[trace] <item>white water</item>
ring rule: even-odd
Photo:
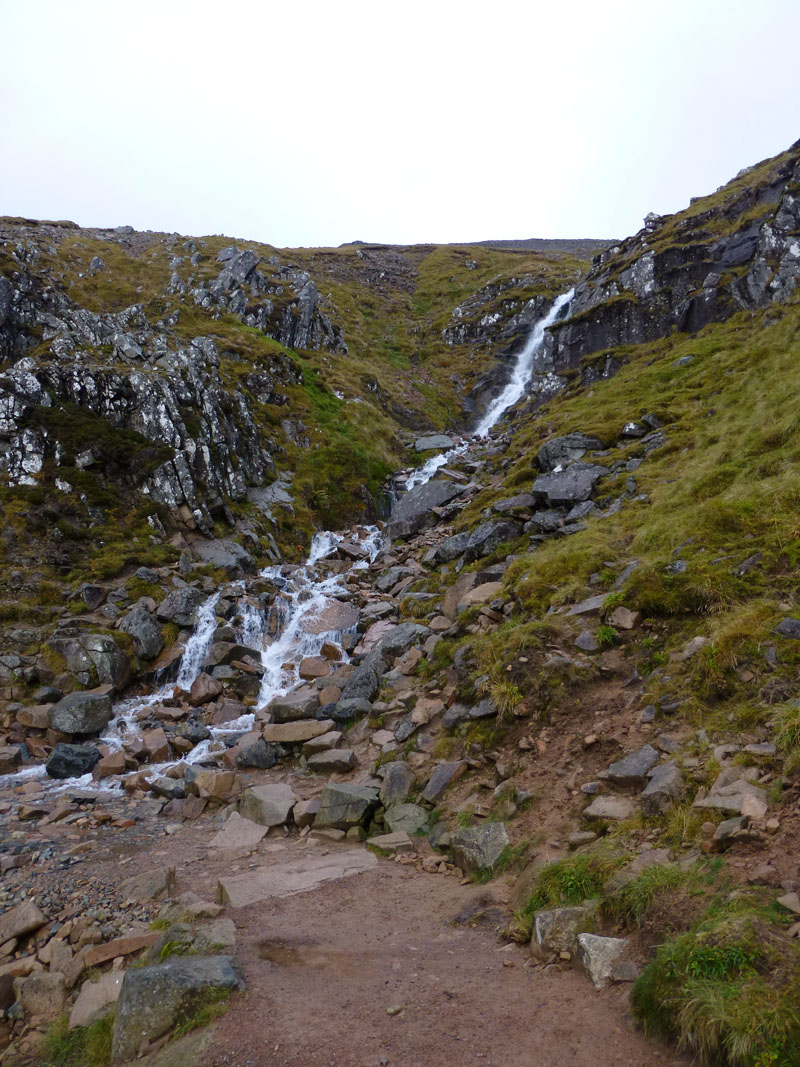
[[[510,407],[514,406],[523,396],[532,376],[534,359],[544,341],[546,329],[554,323],[565,306],[569,304],[574,294],[574,288],[557,297],[547,314],[534,324],[523,348],[517,358],[510,381],[502,392],[494,399],[471,435],[472,438],[486,436]],[[433,456],[421,467],[412,472],[405,482],[406,491],[427,483],[438,470],[466,451],[470,443],[468,439],[460,442],[452,448]]]
[[[473,433],[475,437],[486,436],[507,410],[521,399],[530,381],[532,374],[534,357],[541,347],[545,337],[545,330],[555,322],[563,307],[569,304],[574,294],[574,288],[557,297],[547,314],[535,323],[523,348],[518,357],[509,383],[499,396],[492,402]]]
[[[302,658],[319,655],[324,642],[340,643],[342,632],[334,630],[311,634],[308,628],[331,601],[346,599],[346,574],[366,568],[381,549],[381,535],[376,527],[367,527],[362,542],[369,559],[353,563],[347,572],[318,576],[319,564],[336,550],[340,542],[353,539],[328,531],[314,535],[307,563],[285,576],[280,565],[263,570],[260,576],[273,582],[281,592],[269,609],[276,621],[277,635],[270,641],[269,617],[251,601],[240,600],[241,623],[237,636],[243,644],[260,652],[264,672],[257,706],[263,707],[276,696],[283,695],[300,683],[299,668]],[[490,405],[471,437],[486,436],[507,410],[521,399],[531,379],[534,359],[543,342],[546,330],[572,298],[574,289],[558,297],[547,314],[535,324],[517,360],[509,384]],[[198,608],[196,626],[186,645],[176,682],[181,689],[189,690],[202,668],[217,625],[215,609],[220,593],[214,593]],[[100,740],[114,751],[122,747],[125,739],[139,732],[139,722],[150,708],[172,695],[174,686],[168,684],[149,695],[120,702],[114,709],[114,716]],[[210,727],[211,737],[199,743],[182,760],[191,765],[213,759],[225,736],[240,735],[253,728],[253,713],[218,727]],[[443,465],[467,451],[470,439],[463,440],[454,447],[433,457],[407,478],[406,491],[428,482]],[[49,792],[78,787],[118,791],[121,783],[96,783],[89,774],[78,778],[59,781],[46,780]],[[6,776],[4,785],[46,776],[43,764]],[[174,762],[145,767],[151,780],[166,771]]]

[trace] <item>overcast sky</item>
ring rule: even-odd
[[[357,239],[398,243],[537,237],[621,237],[638,230],[647,211],[673,212],[732,177],[740,168],[783,150],[800,136],[797,49],[800,31],[799,0],[518,0],[406,0],[397,4],[372,0],[239,0],[235,3],[174,0],[0,0],[0,214],[72,219],[82,225],[120,225],[197,235],[211,233],[261,240],[281,247],[337,244]]]

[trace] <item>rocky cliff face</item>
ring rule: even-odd
[[[616,372],[625,356],[616,349],[661,338],[672,332],[694,333],[711,323],[724,321],[740,310],[752,310],[788,300],[800,281],[800,141],[784,153],[746,170],[712,195],[696,199],[683,213],[664,217],[649,214],[640,232],[596,256],[591,269],[576,289],[569,321],[553,328],[537,362],[532,391],[539,399],[551,396],[577,375],[587,384]]]

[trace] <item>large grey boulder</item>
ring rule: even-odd
[[[470,538],[470,532],[465,531],[456,534],[446,539],[437,546],[434,552],[434,563],[438,565],[452,561],[462,555],[465,551]]]
[[[313,718],[316,710],[319,706],[319,695],[317,691],[306,688],[302,688],[291,692],[283,696],[275,697],[268,706],[268,710],[276,723],[288,723]]]
[[[562,952],[575,953],[577,945],[577,938],[580,933],[591,932],[595,929],[599,919],[599,906],[595,901],[584,905],[551,909],[542,909],[535,912],[531,940],[531,949],[541,956],[557,955]]]
[[[661,759],[660,753],[650,744],[645,745],[609,766],[606,771],[602,773],[601,777],[620,787],[641,788],[646,785],[648,773]]]
[[[682,775],[679,767],[673,762],[654,768],[650,773],[650,779],[647,786],[641,794],[640,801],[643,814],[647,816],[666,814],[674,804],[683,797],[684,789]]]
[[[587,451],[602,449],[602,443],[596,438],[577,431],[548,441],[540,448],[537,454],[537,462],[542,472],[549,472],[558,466],[564,466],[582,458]]]
[[[182,627],[189,627],[194,625],[196,617],[196,611],[203,599],[203,595],[195,588],[187,586],[172,591],[158,606],[156,612],[158,618],[163,621],[173,622]]]
[[[547,501],[550,506],[570,505],[589,499],[598,480],[609,472],[604,467],[577,461],[565,470],[539,476],[533,484],[531,492],[534,496]]]
[[[104,729],[112,717],[112,706],[110,698],[107,694],[88,692],[74,692],[62,698],[50,711],[50,725],[54,730],[68,734],[97,734]]]
[[[109,684],[118,690],[125,686],[130,678],[131,672],[130,661],[111,635],[97,634],[88,634],[83,639],[83,645],[96,669],[98,679],[101,684]]]
[[[384,765],[383,770],[383,779],[379,794],[381,803],[387,808],[395,804],[399,804],[406,800],[415,783],[415,777],[414,773],[407,763],[400,759]]]
[[[490,554],[505,542],[514,540],[521,535],[522,527],[515,522],[490,520],[479,525],[471,534],[465,550],[464,557],[467,563]]]
[[[401,497],[392,512],[384,532],[391,539],[409,537],[420,530],[426,525],[432,525],[435,518],[433,509],[442,507],[460,495],[462,488],[449,481],[435,479],[416,487]]]
[[[360,665],[354,669],[348,678],[341,693],[340,702],[358,700],[371,701],[378,692],[379,680],[377,672],[368,665]]]
[[[451,836],[450,844],[451,856],[454,863],[466,872],[476,872],[493,868],[510,842],[503,822],[487,822],[477,826],[458,829]]]
[[[155,966],[128,969],[125,974],[116,1009],[113,1040],[113,1056],[115,1060],[129,1060],[135,1058],[143,1044],[153,1041],[172,1030],[183,1020],[190,1018],[195,1012],[224,991],[245,989],[244,979],[236,961],[228,956],[177,956]]]
[[[383,656],[393,657],[401,655],[412,646],[428,636],[430,632],[429,628],[418,623],[405,622],[392,627],[374,646],[373,653],[378,653]],[[343,694],[348,690],[346,685]]]
[[[234,579],[240,578],[247,574],[255,573],[257,567],[254,558],[240,545],[231,539],[217,539],[206,541],[197,540],[191,544],[192,551],[195,557],[203,563],[225,571],[228,577]]]
[[[286,823],[295,804],[299,799],[290,786],[285,784],[277,783],[251,787],[243,793],[239,800],[239,811],[242,817],[263,826],[270,827]]]
[[[442,434],[433,434],[418,438],[415,443],[415,450],[419,452],[435,450],[442,451],[448,450],[453,448],[455,443],[449,436]]]
[[[429,821],[429,812],[418,805],[411,803],[401,803],[390,806],[385,812],[384,821],[389,831],[393,833],[404,832],[410,835],[416,834],[426,829]]]
[[[404,579],[412,576],[415,572],[412,568],[398,565],[391,567],[375,581],[375,586],[380,592],[388,593],[396,585]]]
[[[134,609],[123,617],[118,624],[118,629],[130,635],[133,642],[136,655],[141,659],[155,659],[163,649],[164,640],[161,626],[153,615],[145,608],[137,605]]]
[[[422,793],[422,799],[431,804],[436,804],[449,786],[460,778],[466,771],[467,765],[464,760],[458,761],[444,761],[438,764],[432,774]]]
[[[324,787],[320,799],[320,807],[313,825],[318,828],[331,828],[347,830],[352,827],[365,824],[378,803],[379,795],[377,789],[351,784],[329,784]]]
[[[64,779],[81,776],[89,772],[101,758],[100,751],[92,746],[87,746],[58,743],[46,762],[46,771],[49,777],[60,779]]]
[[[577,958],[578,966],[597,989],[603,989],[607,984],[611,977],[613,965],[626,948],[626,940],[617,938],[600,936],[590,933],[580,933],[577,937]]]

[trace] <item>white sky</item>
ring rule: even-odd
[[[783,150],[800,136],[797,46],[800,36],[799,0],[495,0],[491,3],[468,0],[262,0],[190,0],[0,0],[0,214],[72,219],[82,225],[121,225],[191,234],[222,233],[281,246],[334,245],[356,239],[400,243],[536,237],[622,237],[638,229],[647,211],[674,212],[733,176],[740,168]]]

